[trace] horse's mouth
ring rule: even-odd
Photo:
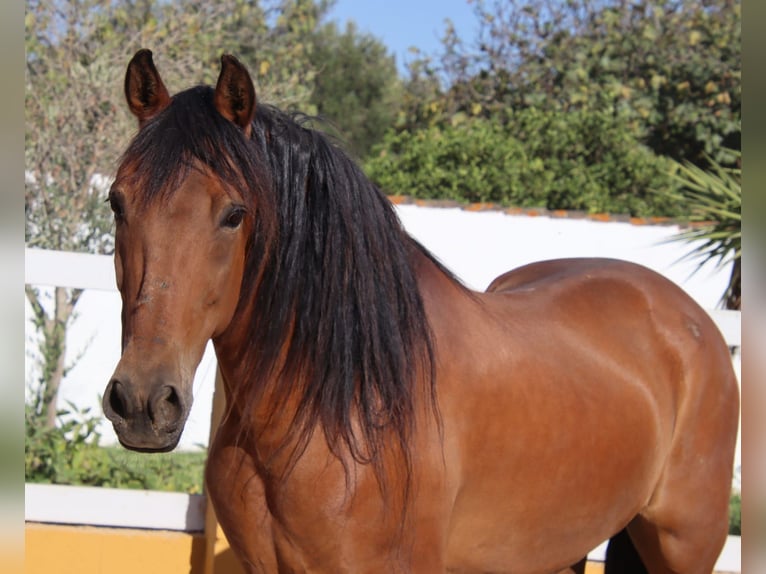
[[[179,443],[182,433],[183,427],[170,433],[160,436],[153,434],[149,436],[145,436],[135,433],[127,433],[122,429],[118,430],[118,425],[113,424],[114,429],[120,444],[125,448],[132,451],[144,453],[160,453],[172,451]]]
[[[169,452],[175,449],[178,444],[180,439],[180,434],[179,437],[172,442],[161,446],[139,446],[131,444],[118,437],[120,444],[125,448],[132,451],[142,453],[162,453]]]

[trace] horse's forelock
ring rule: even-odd
[[[121,160],[120,172],[127,173],[143,204],[147,204],[158,198],[165,199],[171,196],[192,169],[204,169],[222,180],[226,187],[235,189],[247,203],[266,203],[261,196],[267,195],[270,188],[262,154],[254,142],[244,137],[239,128],[221,116],[215,109],[213,102],[213,89],[207,86],[198,86],[175,95],[170,104],[159,114],[146,123],[133,139]]]

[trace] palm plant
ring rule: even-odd
[[[700,259],[698,269],[711,261],[715,261],[720,268],[732,261],[732,270],[727,287],[721,299],[721,305],[728,309],[740,309],[741,299],[741,152],[731,151],[737,158],[737,167],[731,168],[723,166],[709,158],[709,168],[705,170],[689,162],[677,163],[673,176],[681,185],[679,193],[690,209],[690,227],[672,239],[698,243],[684,258]]]

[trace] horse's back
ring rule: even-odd
[[[563,327],[576,327],[586,345],[590,338],[607,338],[603,343],[604,352],[619,353],[625,345],[639,363],[653,359],[652,353],[658,353],[662,363],[651,365],[654,372],[661,366],[667,366],[679,391],[691,385],[712,385],[724,388],[736,386],[727,345],[709,314],[677,285],[653,270],[627,261],[599,258],[576,258],[544,261],[527,265],[502,275],[494,280],[487,289],[488,296],[504,296],[505,301],[498,304],[507,307],[512,322],[516,316],[531,324],[554,319]],[[698,366],[721,374],[721,381],[707,383],[705,377],[690,377],[699,370]],[[531,309],[532,313],[519,313],[519,307]]]
[[[641,336],[649,334],[642,329],[630,334],[629,328],[641,325],[650,330],[668,346],[668,352],[691,356],[702,352],[715,351],[715,359],[730,368],[730,361],[725,342],[707,312],[679,287],[658,273],[643,266],[625,261],[601,258],[576,258],[551,260],[530,264],[504,274],[495,279],[487,289],[487,294],[508,295],[507,304],[512,307],[531,306],[542,317],[556,314],[564,324],[575,319],[584,336],[606,330],[612,335],[623,330],[632,338],[632,346],[640,343]]]

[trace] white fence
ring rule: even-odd
[[[181,493],[62,485],[25,484],[25,519],[32,522],[179,531],[188,532],[204,531],[205,518],[205,496]]]

